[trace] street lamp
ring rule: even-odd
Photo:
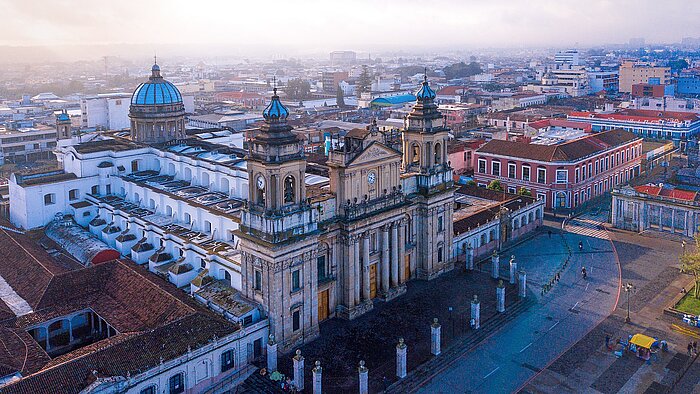
[[[633,288],[634,288],[632,284],[628,282],[628,283],[623,286],[624,290],[627,294],[627,315],[625,321],[626,323],[630,323],[631,319],[630,318],[630,294]]]

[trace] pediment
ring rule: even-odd
[[[384,145],[378,142],[373,142],[349,163],[351,165],[358,165],[368,163],[370,163],[400,159],[401,158],[401,154],[395,150]]]

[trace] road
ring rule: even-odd
[[[604,319],[613,311],[618,301],[620,274],[619,263],[613,246],[605,231],[598,228],[598,218],[585,214],[582,218],[572,220],[567,226],[563,236],[572,249],[571,262],[563,273],[560,280],[549,293],[540,296],[540,285],[530,283],[530,296],[538,297],[537,304],[526,313],[519,316],[475,348],[459,357],[416,391],[423,393],[449,393],[460,392],[489,393],[512,392],[517,390]],[[547,253],[554,240],[542,235],[522,245],[513,253],[517,256],[528,256],[523,264],[533,277],[547,277],[541,272],[553,272],[563,257],[558,253]],[[582,266],[587,267],[588,279],[584,280],[579,273]],[[583,251],[578,250],[579,241],[583,242]]]

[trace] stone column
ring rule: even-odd
[[[355,252],[355,241],[353,237],[349,235],[348,240],[348,260],[346,278],[345,278],[347,302],[347,306],[350,310],[356,305],[355,298],[355,290],[357,277],[355,274],[355,267],[356,261],[359,257]]]
[[[405,268],[405,235],[406,227],[405,220],[400,221],[400,226],[398,230],[398,260],[397,260],[399,279],[399,283],[404,283],[410,279],[406,277]]]
[[[497,303],[497,310],[500,314],[501,313],[505,312],[505,287],[502,280],[499,280],[499,283],[496,289]]]
[[[269,338],[267,345],[267,368],[270,374],[271,373],[277,370],[277,343],[275,342],[274,335],[270,333]]]
[[[366,361],[362,360],[359,363],[358,373],[359,375],[359,394],[368,394],[368,368],[365,367],[365,362]]]
[[[474,295],[474,298],[471,302],[471,316],[472,326],[475,330],[480,328],[480,302],[478,299],[477,295]]]
[[[389,268],[390,260],[389,233],[389,227],[390,226],[386,225],[381,228],[382,240],[381,270],[381,284],[383,292],[387,293],[389,289],[389,285],[390,267]]]
[[[391,236],[393,247],[391,250],[391,286],[395,287],[399,285],[399,263],[400,265],[398,254],[400,246],[401,245],[397,245],[399,240],[398,233],[398,223],[394,223],[391,228],[392,232]]]
[[[467,246],[467,250],[465,255],[466,257],[466,269],[469,270],[473,270],[474,268],[474,250],[471,245],[471,243]]]
[[[406,375],[406,365],[407,347],[405,343],[403,338],[400,338],[398,343],[396,347],[396,374],[398,378],[404,378]]]
[[[437,318],[435,318],[431,326],[431,353],[436,356],[441,353],[441,327],[439,323]]]
[[[512,255],[509,264],[510,271],[509,272],[509,283],[511,284],[515,284],[516,282],[517,266],[517,262],[515,261],[515,257],[516,256]]]
[[[320,361],[317,360],[315,363],[315,367],[312,369],[313,383],[313,394],[321,394],[322,392],[322,368],[320,365]]]
[[[360,292],[362,272],[362,268],[359,248],[360,240],[358,237],[353,237],[353,247],[355,259],[354,260],[354,265],[353,269],[354,273],[354,301],[355,305],[360,304]]]
[[[522,270],[518,272],[518,281],[519,297],[524,298],[525,298],[527,293],[526,280],[526,275],[525,271]]]
[[[293,376],[294,380],[293,383],[298,391],[303,391],[304,385],[304,358],[301,354],[301,350],[297,349],[296,354],[293,358]]]
[[[498,279],[499,275],[499,262],[500,258],[498,254],[494,251],[491,258],[492,266],[492,270],[491,274],[492,278],[497,279]]]
[[[363,300],[367,301],[370,300],[370,281],[369,250],[370,246],[369,237],[369,233],[365,233],[363,240],[363,259],[362,263],[363,281],[362,292]]]

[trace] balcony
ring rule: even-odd
[[[405,197],[401,191],[394,191],[383,196],[371,200],[367,200],[357,203],[351,203],[343,206],[345,220],[354,220],[376,212],[396,207],[403,204],[405,201]]]

